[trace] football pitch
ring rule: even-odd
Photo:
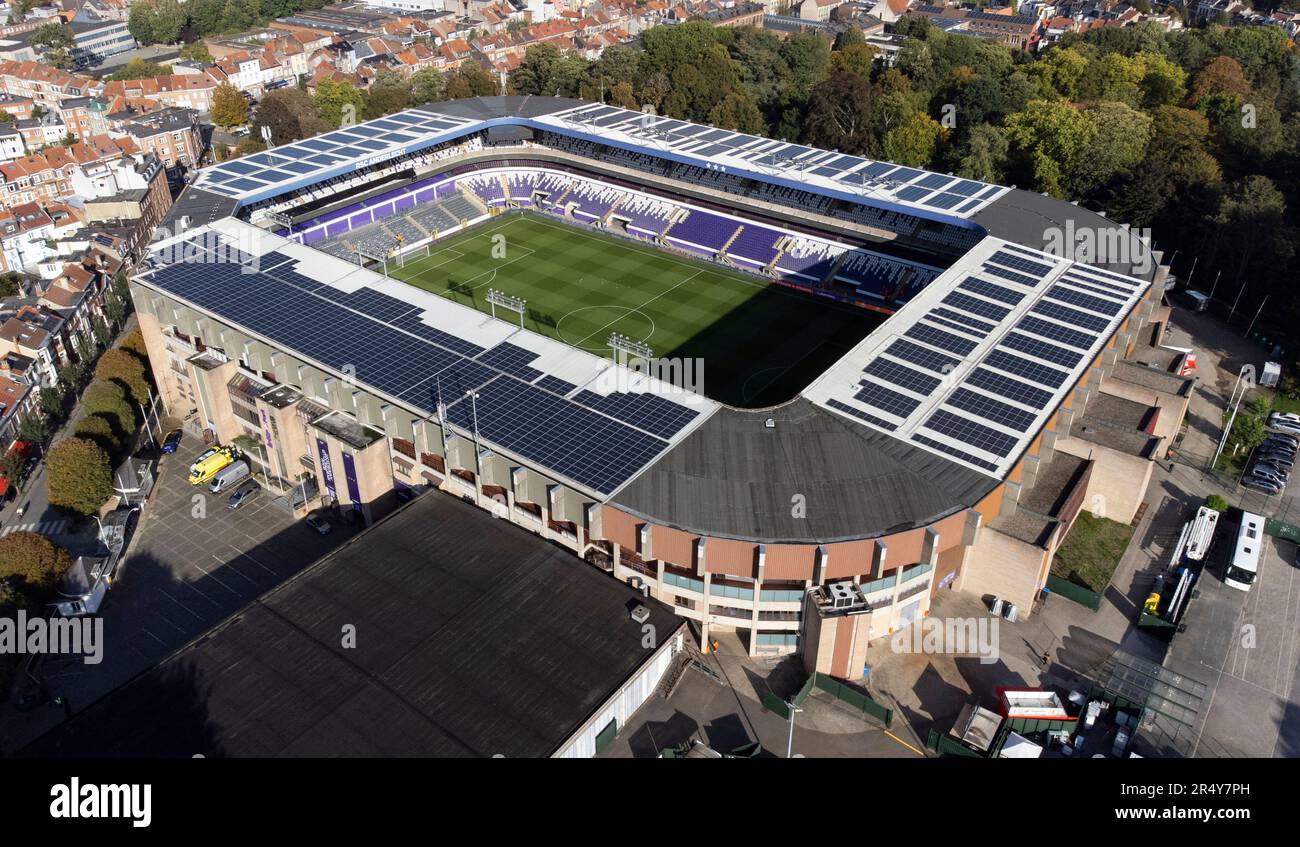
[[[486,296],[490,288],[527,301],[525,327],[595,354],[612,355],[606,341],[613,332],[649,345],[657,358],[697,358],[703,363],[703,393],[714,399],[734,406],[759,407],[787,401],[879,324],[884,316],[784,288],[704,262],[660,251],[645,245],[524,213],[490,221],[433,246],[429,255],[389,269],[390,276],[489,313]],[[517,314],[498,309],[500,319],[516,322]]]

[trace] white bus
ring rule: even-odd
[[[1253,513],[1243,512],[1233,556],[1226,570],[1224,580],[1225,584],[1243,591],[1248,591],[1257,578],[1261,547],[1264,534],[1264,518]]]

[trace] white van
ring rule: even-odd
[[[210,493],[217,494],[250,476],[250,470],[248,464],[241,460],[232,463],[217,473],[212,479],[209,486]]]

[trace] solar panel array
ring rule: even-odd
[[[822,186],[960,217],[972,215],[1005,191],[1003,187],[976,181],[760,137],[601,104],[591,104],[539,118],[539,122],[563,128],[603,141],[620,140],[652,151],[664,151],[764,174],[778,173],[809,188]]]
[[[437,412],[440,399],[447,404],[448,422],[472,435],[474,414],[465,392],[476,392],[478,438],[537,464],[539,468],[603,494],[611,493],[668,448],[670,441],[702,413],[657,394],[617,392],[604,396],[588,390],[564,399],[577,386],[532,367],[539,355],[512,343],[501,343],[487,349],[421,322],[416,306],[367,287],[348,293],[304,275],[293,258],[274,251],[261,257],[255,273],[241,273],[239,263],[221,261],[221,250],[213,250],[206,261],[189,261],[157,267],[140,278],[158,289],[335,372],[353,374],[358,383],[374,388],[429,416]]]
[[[828,406],[987,472],[1006,470],[1062,397],[1096,357],[1109,334],[1147,288],[1144,281],[991,240],[991,248],[954,270],[946,288],[941,283],[928,298],[915,302],[916,313],[894,335],[871,346],[851,395],[823,399]],[[894,320],[908,316],[908,306]]]
[[[346,171],[355,163],[374,158],[394,157],[429,145],[474,123],[468,119],[438,114],[418,109],[410,110],[334,131],[213,166],[200,171],[196,186],[229,197],[242,198],[299,177],[324,179],[328,174]]]

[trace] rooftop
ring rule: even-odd
[[[545,757],[556,752],[654,653],[642,646],[643,628],[628,617],[632,604],[645,605],[661,645],[685,624],[671,610],[523,530],[504,523],[454,497],[426,494],[248,606],[156,667],[96,703],[22,751],[36,757],[349,756]],[[353,650],[340,647],[339,628],[346,622],[362,634]]]

